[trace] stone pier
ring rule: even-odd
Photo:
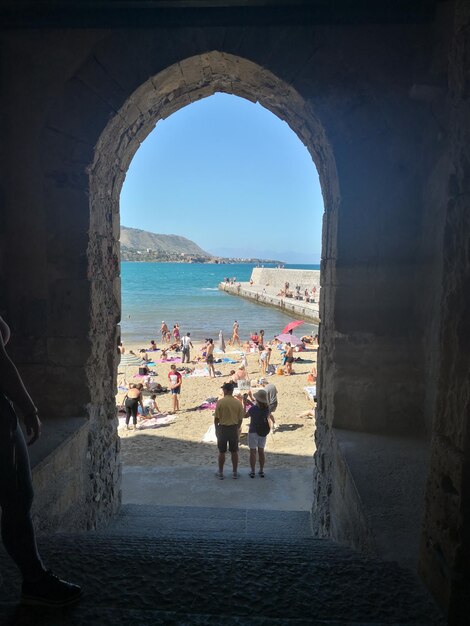
[[[254,302],[279,309],[288,314],[318,324],[320,320],[319,315],[320,270],[298,270],[271,268],[254,268],[251,275],[252,285],[250,282],[220,283],[219,289],[233,295],[245,298]],[[280,290],[284,288],[286,281],[295,294],[295,285],[300,285],[302,297],[305,287],[311,292],[312,287],[316,286],[316,302],[308,302],[294,298],[279,297]]]

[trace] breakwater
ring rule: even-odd
[[[319,318],[320,270],[301,270],[270,268],[253,268],[250,282],[239,282],[232,284],[225,282],[219,283],[219,289],[233,295],[248,299],[258,303],[276,308],[299,318],[318,324]],[[279,295],[284,288],[286,283],[289,283],[289,289],[293,291],[295,297],[296,286],[300,286],[300,292],[302,296],[306,288],[311,295],[312,287],[316,288],[315,302],[306,302],[305,299],[299,300],[294,297],[287,297]]]

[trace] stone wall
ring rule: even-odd
[[[267,268],[253,268],[251,277],[254,284],[264,287],[269,286],[278,289],[283,289],[286,282],[289,282],[291,290],[295,291],[295,286],[299,285],[302,289],[309,288],[309,293],[314,285],[319,291],[320,281],[320,272],[317,270],[299,270],[289,269]]]
[[[449,624],[463,624],[467,622],[470,606],[470,348],[470,79],[470,6],[466,1],[456,2],[455,21],[455,35],[452,45],[449,70],[450,92],[450,147],[451,165],[446,188],[445,221],[441,318],[439,338],[439,370],[433,432],[431,465],[426,494],[426,512],[421,554],[420,573],[443,606],[449,606]]]
[[[120,314],[119,259],[119,194],[131,159],[157,122],[194,101],[220,91],[257,101],[285,121],[309,149],[318,171],[325,205],[322,258],[318,424],[315,485],[320,533],[332,530],[330,501],[339,502],[333,479],[338,462],[333,453],[332,427],[381,434],[430,436],[434,381],[439,380],[422,570],[433,590],[442,582],[442,601],[462,606],[462,584],[456,581],[468,564],[468,458],[468,303],[468,8],[463,0],[457,4],[456,38],[451,65],[451,118],[428,82],[436,62],[446,58],[431,10],[425,19],[396,19],[394,23],[263,22],[244,23],[244,12],[233,22],[194,26],[182,13],[171,29],[157,23],[154,27],[18,29],[0,32],[1,144],[0,242],[5,244],[0,261],[1,308],[14,329],[11,352],[43,413],[53,416],[85,416],[89,422],[86,450],[84,502],[90,527],[104,521],[119,504],[119,444],[115,420],[116,345]],[[440,235],[444,221],[441,204],[447,145],[454,169],[447,181],[448,196],[443,256]],[[435,287],[443,257],[443,297],[440,312]],[[429,181],[435,179],[436,193],[429,202]],[[439,319],[442,323],[439,342],[432,341]],[[445,69],[440,87],[447,92]],[[435,278],[428,280],[427,266]]]
[[[271,306],[295,317],[310,321],[316,324],[319,324],[319,313],[318,304],[312,304],[276,296],[272,293],[265,292],[260,288],[251,287],[249,283],[235,284],[219,283],[219,289],[238,297],[242,297],[262,305]]]

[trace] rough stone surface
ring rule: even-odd
[[[380,435],[433,437],[420,572],[457,622],[464,612],[469,555],[468,330],[469,153],[469,8],[466,0],[432,3],[420,20],[400,2],[392,19],[335,21],[320,19],[327,3],[319,4],[316,21],[245,21],[246,11],[239,11],[236,23],[206,24],[203,16],[196,26],[181,13],[177,24],[114,28],[18,28],[0,31],[0,120],[2,181],[0,191],[0,309],[12,326],[11,353],[42,412],[52,416],[87,416],[89,424],[82,505],[89,528],[105,521],[119,505],[119,448],[115,418],[116,343],[119,336],[119,194],[131,159],[157,122],[190,103],[219,91],[258,101],[287,123],[309,150],[319,174],[325,206],[321,282],[317,444],[315,488],[320,534],[329,533],[336,522],[348,522],[346,509],[333,521],[330,501],[335,473],[342,466],[333,449],[333,427]]]
[[[432,457],[426,495],[426,512],[422,546],[420,572],[443,605],[449,605],[449,624],[462,624],[467,621],[470,607],[470,386],[470,129],[470,8],[467,2],[456,2],[455,37],[453,42],[450,65],[450,79],[452,159],[447,188],[448,197],[445,216],[444,257],[440,337],[440,363],[432,444]]]
[[[325,540],[313,540],[307,529],[308,513],[222,509],[155,507],[128,505],[108,530],[80,535],[60,535],[43,539],[41,548],[49,565],[62,574],[73,574],[75,580],[84,586],[85,595],[78,608],[60,616],[60,624],[88,624],[91,617],[100,624],[123,623],[124,618],[132,618],[135,623],[149,623],[208,624],[225,622],[235,624],[361,624],[430,625],[443,623],[438,611],[414,575],[392,564],[370,559]],[[0,615],[11,615],[18,581],[2,557],[4,583],[0,591]],[[35,621],[44,614],[34,608]]]

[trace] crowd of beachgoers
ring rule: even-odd
[[[297,321],[285,332],[269,339],[262,330],[241,335],[238,322],[234,321],[230,336],[226,340],[221,330],[215,338],[208,337],[203,341],[193,341],[190,331],[181,331],[178,322],[169,325],[162,320],[157,339],[150,339],[146,345],[119,345],[121,360],[119,367],[117,403],[120,426],[119,432],[124,442],[123,448],[124,462],[133,465],[172,465],[176,463],[194,462],[201,454],[204,462],[215,463],[214,446],[216,442],[213,416],[218,402],[224,395],[223,385],[230,384],[234,397],[240,401],[247,416],[251,406],[256,405],[256,395],[259,390],[268,388],[276,397],[275,417],[267,448],[279,456],[271,461],[270,465],[285,466],[310,464],[313,451],[314,410],[316,390],[318,335],[303,335],[299,338],[293,334]],[[242,448],[248,439],[249,419],[241,427],[240,442]],[[144,441],[136,439],[142,434],[155,436]]]

